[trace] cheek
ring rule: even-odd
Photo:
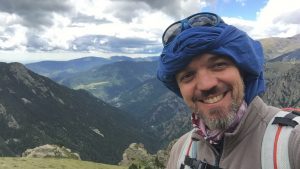
[[[238,103],[242,102],[242,101],[244,98],[244,84],[242,80],[243,79],[240,79],[235,83],[234,90],[235,88],[234,93],[235,98]]]
[[[186,98],[193,96],[193,93],[195,89],[195,87],[193,83],[190,83],[186,84],[182,84],[180,87],[179,85],[180,91],[183,97],[188,97]]]
[[[185,86],[181,86],[179,87],[180,89],[181,94],[185,103],[191,108],[195,107],[194,106],[194,104],[192,100],[193,94],[193,88],[191,86],[187,85]]]

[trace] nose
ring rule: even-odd
[[[217,86],[218,82],[218,78],[214,75],[215,74],[209,71],[198,71],[197,74],[197,79],[196,77],[197,82],[196,86],[198,90],[205,91],[209,90],[216,86]]]

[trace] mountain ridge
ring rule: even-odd
[[[284,38],[274,37],[266,38],[258,40],[261,42],[261,43],[263,47],[265,58],[267,60],[273,59],[279,56],[292,51],[299,48],[300,44],[300,34],[298,34],[291,37]]]
[[[13,155],[20,155],[26,149],[35,147],[45,144],[53,144],[66,146],[79,153],[82,159],[86,160],[110,163],[116,163],[120,161],[123,150],[132,142],[142,142],[151,149],[154,150],[157,145],[152,144],[156,138],[149,135],[143,125],[127,114],[95,97],[91,94],[83,90],[75,90],[59,85],[47,78],[36,74],[25,68],[22,64],[16,63],[7,64],[5,63],[0,63],[0,93],[2,96],[0,99],[0,130],[3,141],[0,140],[0,145],[5,143],[4,149],[1,149],[2,155],[12,155],[7,152],[13,152]]]

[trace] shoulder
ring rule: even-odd
[[[182,152],[183,147],[185,143],[190,137],[190,136],[189,132],[185,134],[179,138],[173,146],[170,152],[170,153],[167,165],[167,169],[173,169],[177,167],[177,163],[179,159],[180,155]]]
[[[290,141],[290,145],[298,146],[300,149],[300,124],[298,124],[292,131],[291,133],[289,143]],[[299,152],[300,154],[300,151]]]
[[[292,131],[290,135],[289,142],[289,156],[291,167],[292,168],[296,169],[300,168],[300,160],[299,162],[300,156],[300,124],[298,124]]]
[[[260,121],[261,121],[267,125],[270,121],[280,110],[279,108],[268,105],[258,96],[256,96],[248,106],[248,110],[246,110],[250,113],[248,113],[251,119],[257,119]]]
[[[296,126],[295,127],[291,133],[291,137],[297,140],[297,141],[300,141],[300,125],[299,124]],[[297,142],[299,143],[300,143],[300,142]]]
[[[189,132],[185,134],[179,138],[173,146],[171,150],[170,155],[169,161],[173,159],[171,159],[172,156],[177,158],[174,159],[178,159],[179,156],[185,143],[187,140],[188,139],[190,138],[190,134]]]

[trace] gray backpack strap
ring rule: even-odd
[[[222,169],[217,166],[211,165],[207,163],[200,160],[197,160],[197,155],[199,147],[199,141],[196,141],[192,139],[192,133],[193,133],[195,129],[193,129],[189,134],[185,141],[180,153],[179,159],[177,165],[177,169]]]
[[[263,140],[262,145],[261,157],[262,169],[290,169],[290,166],[288,152],[288,143],[291,132],[296,125],[300,124],[300,116],[297,114],[284,111],[279,111],[273,118],[269,123],[266,129]]]
[[[187,154],[187,152],[189,153],[188,155],[194,158],[196,158],[197,150],[196,146],[198,145],[193,141],[192,140],[192,134],[194,131],[194,129],[192,129],[189,133],[184,143],[180,153],[178,162],[177,163],[177,169],[190,169],[190,167],[189,166],[185,166],[184,164],[185,158]]]

